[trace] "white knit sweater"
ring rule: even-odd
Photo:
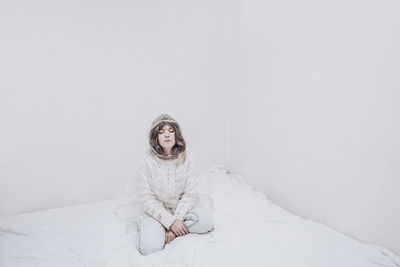
[[[191,210],[197,200],[199,177],[199,166],[197,158],[193,152],[187,148],[185,161],[183,161],[184,156],[183,152],[178,159],[168,161],[160,159],[149,151],[145,155],[141,160],[140,169],[140,179],[141,183],[140,196],[140,200],[142,204],[142,210],[147,214],[159,221],[167,230],[176,219],[184,220],[187,212]]]

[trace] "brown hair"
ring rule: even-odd
[[[176,120],[167,114],[161,114],[154,120],[150,129],[149,134],[149,144],[153,151],[157,153],[160,158],[166,159],[162,157],[163,153],[162,147],[160,145],[158,141],[158,134],[161,129],[166,125],[164,124],[169,124],[175,131],[175,144],[172,149],[172,158],[176,159],[179,157],[180,153],[185,152],[186,148],[186,143],[183,137],[182,133],[181,128]]]

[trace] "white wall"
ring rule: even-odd
[[[243,175],[251,185],[263,191],[270,199],[298,215],[321,222],[363,241],[382,245],[400,254],[400,119],[400,15],[400,1],[286,1],[236,0],[231,5],[230,36],[232,64],[231,72],[230,119],[230,164],[232,171]]]
[[[121,196],[135,168],[148,145],[146,133],[154,118],[161,113],[168,113],[180,121],[187,143],[199,153],[203,169],[214,163],[223,164],[223,150],[224,118],[223,89],[225,78],[219,74],[225,64],[223,3],[211,1],[192,2],[182,1],[27,1],[11,1],[2,1],[0,12],[0,216],[9,215],[78,203],[92,202]]]

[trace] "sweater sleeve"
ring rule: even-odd
[[[149,183],[149,179],[151,174],[146,163],[144,159],[142,159],[140,167],[140,186],[141,184],[140,193],[140,200],[143,206],[144,212],[158,221],[165,227],[168,229],[177,218],[169,212],[164,206],[162,202],[156,197]]]
[[[191,153],[187,160],[188,160],[187,167],[186,181],[184,190],[174,212],[174,216],[179,219],[184,220],[185,216],[186,216],[187,212],[191,210],[195,204],[197,200],[198,189],[199,179],[198,174],[199,176],[199,163],[196,157]]]

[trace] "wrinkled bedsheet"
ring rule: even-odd
[[[254,190],[239,175],[228,175],[222,166],[214,165],[200,177],[203,190],[208,192],[213,200],[213,212],[215,220],[215,231],[202,235],[190,234],[177,238],[165,246],[164,250],[145,256],[141,255],[136,249],[136,217],[138,208],[136,196],[82,205],[77,205],[0,218],[0,267],[69,266],[108,266],[112,267],[139,266],[271,266],[337,267],[342,266],[356,267],[381,266],[400,266],[400,258],[389,250],[381,247],[362,243],[339,232],[323,224],[301,218],[294,215],[268,200],[261,192]]]

